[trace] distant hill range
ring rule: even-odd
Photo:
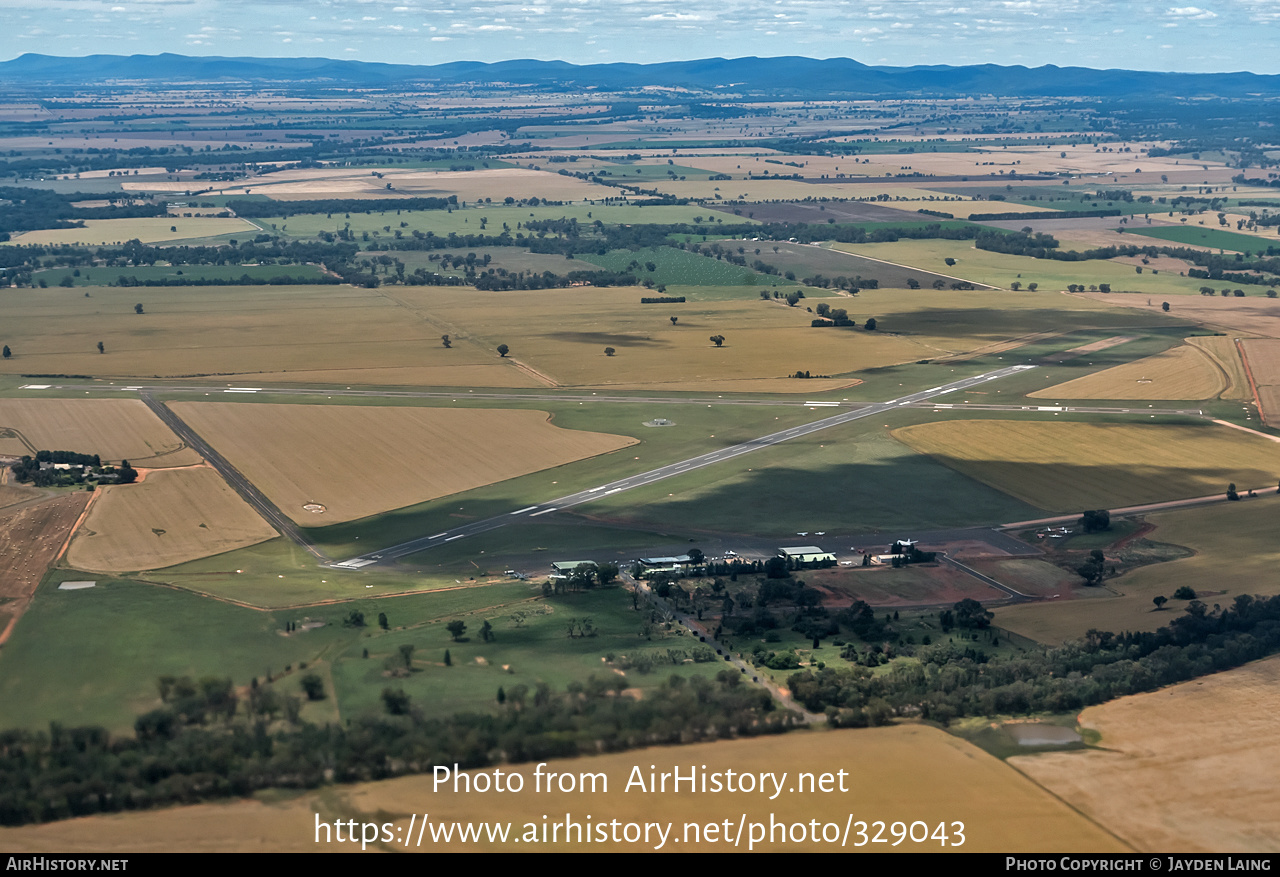
[[[177,85],[230,83],[377,88],[469,85],[542,89],[591,88],[616,93],[651,87],[687,89],[704,94],[783,97],[1044,96],[1124,97],[1157,96],[1269,97],[1280,94],[1280,76],[1245,73],[1168,73],[1047,66],[1033,68],[999,65],[886,67],[865,65],[850,59],[820,60],[802,57],[710,59],[649,64],[610,63],[581,66],[559,61],[516,60],[495,62],[455,62],[436,65],[402,65],[316,58],[250,58],[196,57],[165,53],[158,55],[97,55],[75,58],[28,54],[0,64],[0,87],[13,89],[139,82]]]

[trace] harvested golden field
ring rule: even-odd
[[[1280,304],[1258,295],[1226,298],[1203,296],[1172,297],[1165,299],[1170,305],[1169,315],[1234,332],[1280,339]],[[1141,310],[1154,313],[1161,311],[1162,300],[1147,294],[1137,293],[1084,293],[1074,296],[1097,300],[1116,306]]]
[[[1275,734],[1275,715],[1280,706],[1280,658],[1275,657],[1150,693],[1127,697],[1082,711],[1079,724],[1100,732],[1099,750],[1050,753],[1010,758],[1009,763],[1035,780],[1074,808],[1108,828],[1139,851],[1167,853],[1274,853],[1280,846],[1280,735]]]
[[[67,562],[79,569],[107,572],[122,572],[161,568],[255,544],[279,535],[211,468],[204,466],[170,471],[150,471],[141,483],[104,487],[68,549]]]
[[[321,525],[357,519],[605,453],[637,443],[629,437],[555,428],[545,412],[524,410],[464,409],[182,402],[169,406],[293,519],[305,525]],[[320,512],[305,511],[303,505],[323,505]]]
[[[1264,420],[1268,425],[1275,426],[1280,423],[1280,340],[1262,339],[1247,339],[1241,342],[1250,373],[1256,386],[1258,400]]]
[[[7,639],[17,620],[25,610],[36,587],[63,548],[91,496],[87,491],[77,491],[60,495],[46,502],[26,506],[0,515],[0,646]]]
[[[7,507],[39,498],[44,492],[35,488],[6,483],[0,483],[0,508]]]
[[[130,377],[189,377],[207,384],[211,378],[238,387],[267,374],[292,383],[298,371],[317,383],[411,383],[420,385],[539,386],[513,364],[501,362],[487,340],[482,347],[468,341],[456,326],[439,321],[432,313],[403,304],[382,290],[300,285],[204,288],[197,292],[181,288],[93,288],[87,299],[82,289],[13,290],[0,301],[0,317],[14,357],[0,362],[0,374],[65,373]],[[87,269],[92,279],[113,280],[119,270]],[[453,349],[444,349],[441,334],[451,335]],[[133,313],[136,302],[144,304],[145,314]],[[99,339],[105,344],[105,355],[95,350]]]
[[[1231,482],[1243,489],[1275,483],[1280,475],[1280,444],[1241,431],[1210,424],[1101,424],[1063,421],[957,420],[922,424],[894,430],[892,435],[918,452],[926,454],[972,478],[1046,510],[1068,512],[1089,508],[1112,508],[1223,493]]]
[[[401,298],[431,310],[438,320],[462,327],[465,335],[491,350],[506,342],[511,357],[568,386],[608,386],[774,379],[805,369],[814,374],[838,375],[872,366],[920,359],[932,352],[915,341],[885,333],[811,328],[812,314],[755,298],[658,306],[638,304],[642,288],[575,288],[541,291],[535,299],[521,292],[488,292],[416,286],[401,292]],[[857,317],[868,302],[842,298],[839,303]],[[712,335],[725,335],[724,347],[718,348],[709,340]],[[605,356],[604,347],[615,347],[616,356]]]
[[[1179,346],[1157,354],[1107,369],[1028,394],[1029,397],[1078,400],[1088,399],[1141,400],[1195,400],[1215,398],[1227,388],[1226,376],[1209,355],[1194,346]]]
[[[35,450],[63,450],[100,455],[104,461],[116,462],[126,459],[134,466],[163,467],[191,465],[201,462],[201,457],[190,449],[137,399],[0,399],[0,427],[14,432],[25,449],[18,453],[31,453]]]
[[[49,245],[70,244],[91,246],[123,243],[137,238],[145,244],[192,238],[199,238],[238,233],[256,233],[262,229],[247,220],[236,218],[197,217],[183,218],[168,216],[119,219],[85,220],[85,228],[38,230],[12,236],[11,243],[20,245],[35,244]],[[128,273],[126,269],[117,273]]]
[[[1185,601],[1171,599],[1165,610],[1154,610],[1153,597],[1170,597],[1182,586],[1191,587],[1203,602],[1227,605],[1239,594],[1280,594],[1280,579],[1273,573],[1280,563],[1280,497],[1272,490],[1269,494],[1216,505],[1147,515],[1145,519],[1156,527],[1146,540],[1190,548],[1194,556],[1143,566],[1120,577],[1105,580],[1103,588],[1080,588],[1075,595],[1097,594],[1089,599],[1073,599],[1062,602],[1027,604],[996,609],[998,625],[1043,643],[1054,644],[1084,636],[1089,629],[1112,630],[1153,630],[1166,624],[1187,605]]]
[[[1228,383],[1228,387],[1219,397],[1228,400],[1252,400],[1252,394],[1238,347],[1234,339],[1228,336],[1213,335],[1215,336],[1196,336],[1186,339],[1188,343],[1205,352],[1223,372]]]
[[[511,823],[512,841],[422,843],[407,848],[421,853],[472,850],[602,851],[714,851],[732,849],[733,835],[724,839],[724,820],[764,823],[766,834],[771,814],[782,823],[835,823],[842,834],[848,820],[927,823],[932,831],[941,822],[964,821],[965,843],[957,849],[969,852],[1122,852],[1125,845],[1002,762],[968,743],[929,726],[900,727],[794,733],[788,736],[722,741],[548,762],[542,772],[558,774],[603,773],[609,791],[588,792],[534,791],[534,764],[503,767],[524,776],[524,792],[507,794],[434,791],[431,775],[329,788],[277,806],[242,802],[88,818],[47,825],[0,830],[0,843],[11,852],[217,849],[223,851],[315,849],[315,819],[392,822],[403,838],[415,813],[414,840],[425,810],[433,822]],[[658,773],[704,765],[707,772],[735,771],[733,775],[787,772],[782,792],[769,801],[770,793],[706,794],[625,790],[635,766],[648,782],[650,765]],[[581,823],[659,823],[671,831],[664,846],[654,833],[631,842],[573,843],[540,839],[542,827],[566,816]],[[801,771],[819,776],[846,770],[844,793],[833,775],[830,793],[791,792]],[[839,849],[839,843],[785,842],[777,834],[754,845],[755,850],[817,851]],[[514,844],[528,823],[537,826],[539,842]],[[938,840],[917,844],[907,841],[897,849],[944,850]],[[714,840],[693,834],[695,823],[700,835],[712,823],[722,832]],[[335,842],[322,847],[328,852],[360,847]],[[849,851],[858,840],[856,821],[848,836]],[[749,835],[744,827],[740,849],[747,850]],[[385,849],[405,850],[403,840]]]
[[[365,197],[382,199],[390,197],[446,197],[455,194],[460,201],[472,202],[489,198],[499,202],[509,196],[520,198],[536,197],[556,201],[571,201],[616,196],[616,190],[550,171],[542,171],[529,168],[498,168],[468,171],[387,168],[379,168],[377,177],[368,169],[332,168],[286,170],[257,177],[249,182],[218,190],[222,194],[253,194],[283,200]]]

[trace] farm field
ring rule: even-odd
[[[1229,387],[1219,397],[1225,400],[1250,401],[1253,396],[1236,341],[1229,336],[1215,335],[1202,335],[1188,338],[1186,342],[1205,352],[1222,371]]]
[[[12,633],[20,616],[25,612],[37,586],[66,543],[89,498],[87,492],[77,491],[63,494],[47,501],[6,512],[0,512],[0,644],[4,644]]]
[[[100,455],[104,462],[127,460],[134,466],[155,467],[187,466],[201,462],[200,455],[190,449],[137,399],[32,399],[0,398],[0,428],[17,434],[0,445],[5,453],[32,454],[38,450],[63,450]]]
[[[565,201],[614,197],[616,190],[552,172],[514,167],[493,168],[468,171],[424,170],[384,167],[377,171],[381,176],[366,168],[289,169],[259,176],[243,183],[215,189],[213,195],[251,194],[264,195],[276,200],[304,200],[329,198],[444,197],[455,196],[461,201],[472,202],[489,198],[500,201],[507,196]],[[136,184],[141,191],[153,189],[149,184]],[[136,185],[125,183],[124,188]]]
[[[1163,424],[957,420],[910,426],[893,431],[895,438],[970,477],[1047,511],[1068,512],[1089,508],[1109,508],[1224,493],[1228,483],[1237,482],[1242,490],[1275,482],[1280,475],[1280,444],[1216,425],[1171,423]]]
[[[1226,251],[1239,252],[1264,250],[1271,241],[1249,235],[1189,223],[1177,226],[1170,225],[1158,226],[1135,225],[1127,233],[1183,244],[1197,245]]]
[[[1186,601],[1171,599],[1179,587],[1189,586],[1203,603],[1228,605],[1238,594],[1272,595],[1280,592],[1280,584],[1271,572],[1280,560],[1276,522],[1277,500],[1274,493],[1232,503],[1146,515],[1146,520],[1157,528],[1145,537],[1154,542],[1185,546],[1196,552],[1193,556],[1138,568],[1118,578],[1104,580],[1104,589],[1082,589],[1099,592],[1095,599],[1024,605],[996,609],[996,625],[1041,642],[1054,644],[1083,636],[1091,628],[1116,632],[1124,630],[1155,630],[1184,609]],[[1163,595],[1171,600],[1164,610],[1156,611],[1151,599]]]
[[[1196,347],[1186,345],[1172,348],[1160,354],[1136,360],[1028,394],[1032,398],[1083,400],[1088,399],[1197,400],[1214,398],[1227,389],[1226,376],[1209,354]]]
[[[337,384],[372,383],[491,386],[544,386],[512,363],[502,363],[490,347],[483,350],[460,336],[456,327],[436,321],[430,313],[407,306],[380,291],[340,286],[258,286],[203,288],[94,288],[87,299],[82,290],[51,289],[6,296],[0,304],[0,324],[14,356],[0,362],[0,374],[75,374],[144,377],[191,377],[205,381],[214,376],[235,385],[272,378]],[[444,349],[439,336],[447,333],[456,339],[453,349]],[[104,342],[105,354],[97,353],[96,342]],[[134,313],[136,303],[144,304],[144,314]]]
[[[1089,589],[1079,587],[1080,577],[1044,560],[1037,558],[979,558],[965,563],[970,567],[1021,593],[1039,597],[1054,597],[1089,596]]]
[[[1132,267],[1109,261],[1067,262],[998,253],[976,249],[971,241],[914,240],[868,244],[833,244],[834,248],[895,263],[946,274],[1007,289],[1015,280],[1025,288],[1030,281],[1039,284],[1037,293],[1020,293],[1032,297],[1065,290],[1072,284],[1095,285],[1108,282],[1117,291],[1133,291],[1150,294],[1189,294],[1197,291],[1201,281],[1164,273],[1135,275]],[[956,266],[947,267],[945,258],[957,259]],[[1058,299],[1050,307],[1066,307]]]
[[[165,567],[239,548],[276,537],[276,532],[209,467],[149,471],[141,483],[102,487],[83,525],[73,539],[66,560],[74,568],[112,573]]]
[[[781,378],[803,369],[817,375],[838,376],[869,367],[919,359],[931,352],[917,342],[882,332],[812,328],[813,315],[802,309],[760,300],[756,295],[737,300],[656,305],[639,305],[640,297],[654,294],[640,288],[577,288],[540,291],[534,299],[527,293],[413,288],[399,294],[409,304],[430,311],[438,322],[459,326],[464,335],[489,351],[506,342],[511,356],[566,386],[597,386],[683,383],[699,383],[707,391],[715,391],[719,380]],[[851,317],[863,310],[858,300],[849,300]],[[725,335],[724,346],[717,348],[708,337]],[[607,345],[618,351],[614,357],[604,355]]]
[[[755,256],[752,250],[761,244],[756,242],[730,240],[725,243],[732,247],[742,246],[748,250],[747,259],[758,258],[783,272],[792,271],[800,278],[821,275],[831,278],[843,275],[851,278],[862,277],[878,280],[879,287],[906,289],[908,278],[917,280],[923,287],[930,287],[935,280],[944,280],[949,286],[951,277],[868,259],[826,244],[808,245],[785,243],[768,243],[761,248],[760,256]]]
[[[1089,818],[1107,827],[1135,849],[1159,853],[1247,852],[1272,853],[1280,846],[1280,800],[1273,766],[1280,755],[1280,741],[1273,732],[1280,682],[1280,658],[1272,657],[1224,672],[1085,709],[1079,716],[1080,725],[1100,733],[1099,749],[1013,757],[1008,763]]]
[[[581,226],[589,226],[597,220],[609,225],[694,223],[694,218],[713,219],[713,212],[694,205],[614,205],[581,203],[550,206],[509,206],[494,204],[479,206],[469,201],[468,206],[451,210],[431,210],[415,211],[375,210],[330,216],[322,213],[302,214],[262,220],[269,228],[272,223],[280,226],[279,231],[288,237],[301,238],[313,237],[321,231],[334,231],[348,224],[354,234],[391,235],[398,229],[408,236],[414,230],[446,237],[451,233],[498,235],[506,224],[513,236],[523,232],[522,223],[537,220],[576,219]],[[714,214],[714,218],[731,223],[751,223],[749,218]],[[567,266],[572,264],[560,256],[555,258]],[[390,224],[391,232],[384,230]]]
[[[1241,344],[1257,389],[1258,399],[1264,421],[1273,426],[1280,423],[1280,340],[1266,339],[1245,339]]]
[[[848,770],[850,794],[757,796],[744,805],[748,820],[768,822],[770,812],[784,822],[839,821],[853,801],[887,822],[923,820],[934,826],[965,813],[965,851],[1122,852],[1126,846],[999,760],[940,730],[913,724],[900,727],[796,733],[804,736],[750,738],[547,762],[546,771],[604,773],[609,781],[608,795],[552,792],[533,797],[532,764],[519,767],[526,780],[522,794],[433,793],[430,776],[410,777],[326,789],[269,803],[250,801],[201,805],[153,812],[91,817],[47,825],[0,829],[0,843],[13,852],[170,850],[247,851],[290,849],[314,851],[315,811],[324,819],[391,821],[407,832],[409,813],[420,813],[423,799],[432,799],[432,820],[506,821],[541,824],[541,813],[591,813],[602,821],[671,821],[677,833],[690,821],[702,825],[728,816],[708,807],[703,796],[622,792],[634,764],[653,764],[658,772],[704,764],[712,771],[815,773]],[[601,850],[637,852],[657,845],[606,845]],[[800,844],[774,845],[763,843],[756,850],[810,849]],[[433,844],[423,850],[462,852],[461,845]],[[566,852],[578,846],[547,843],[537,848]],[[470,844],[473,849],[507,849],[498,845]],[[696,848],[709,851],[717,847],[705,842]],[[779,760],[780,745],[788,754]],[[815,844],[814,852],[830,846]]]
[[[801,574],[807,584],[826,592],[824,606],[848,606],[853,600],[861,600],[875,607],[891,608],[912,606],[949,605],[966,598],[989,602],[1004,595],[953,567],[939,564],[898,569],[887,567],[846,569],[808,570]]]
[[[207,217],[143,217],[127,219],[84,220],[84,228],[38,230],[15,235],[9,243],[13,245],[41,244],[46,245],[70,244],[89,245],[120,244],[136,238],[145,243],[157,243],[240,234],[252,234],[262,230],[257,225],[244,219]]]
[[[0,508],[4,508],[21,503],[33,500],[45,495],[43,491],[35,488],[8,483],[2,483],[0,487]]]
[[[1280,339],[1280,309],[1273,301],[1255,293],[1241,298],[1225,298],[1202,296],[1171,300],[1169,316],[1247,335]],[[1073,297],[1102,301],[1117,307],[1136,309],[1153,313],[1160,312],[1162,301],[1146,295],[1085,293]]]
[[[620,436],[555,428],[545,412],[525,410],[460,409],[178,402],[170,407],[294,520],[309,527],[361,518],[627,447],[638,440]]]
[[[33,277],[38,282],[45,281],[51,286],[68,281],[75,287],[93,287],[116,282],[120,276],[135,278],[142,283],[168,281],[177,284],[203,280],[224,281],[231,285],[246,277],[256,280],[285,277],[314,282],[320,280],[325,276],[320,267],[313,265],[184,265],[180,266],[136,266],[75,269],[55,268],[34,272]],[[79,277],[74,271],[79,270]]]

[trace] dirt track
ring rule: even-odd
[[[65,545],[91,496],[87,491],[77,491],[59,496],[46,502],[27,506],[0,516],[0,602],[0,646],[7,640],[17,620],[28,606],[37,585]]]

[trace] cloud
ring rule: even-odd
[[[1167,15],[1193,20],[1201,20],[1217,18],[1217,14],[1212,11],[1193,6],[1185,7],[1174,7],[1167,10]]]

